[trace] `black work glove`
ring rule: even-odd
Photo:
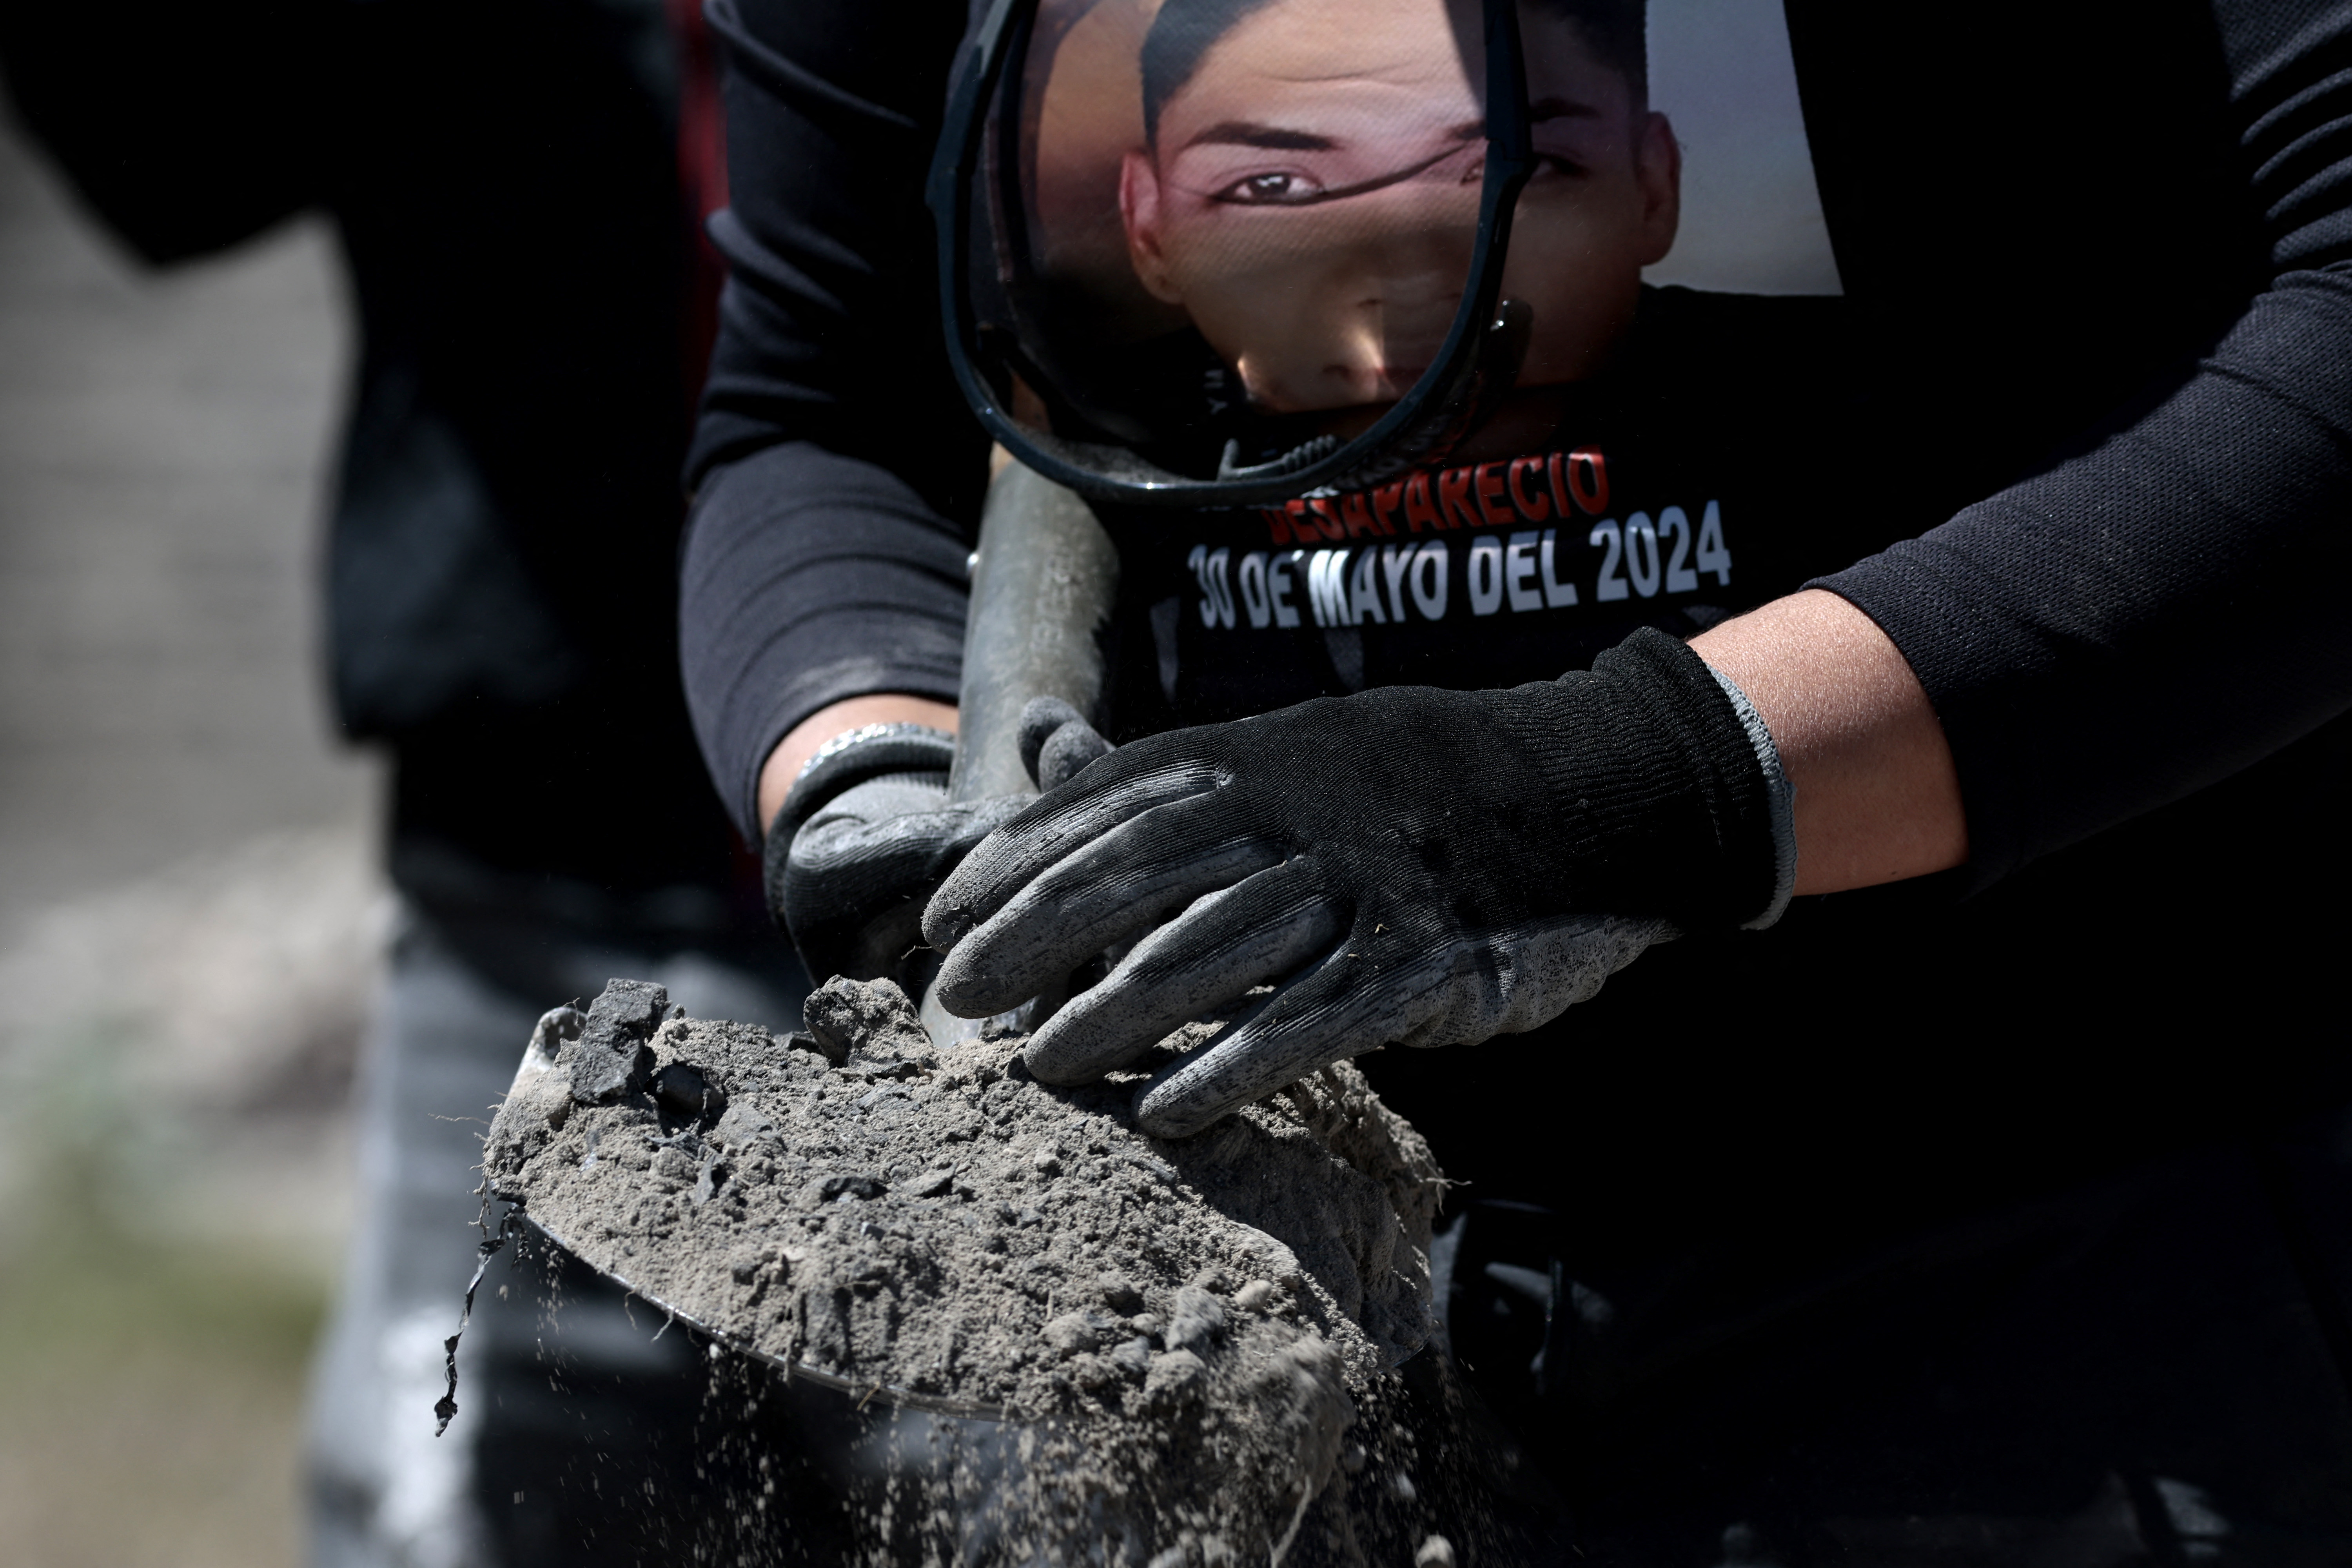
[[[814,982],[842,974],[854,979],[904,978],[900,965],[922,943],[919,929],[924,900],[972,847],[1034,798],[1010,795],[964,804],[949,801],[947,789],[955,738],[925,726],[903,723],[862,727],[830,740],[804,767],[768,829],[762,869],[771,914],[788,931]],[[1033,779],[1057,784],[1110,748],[1067,703],[1041,698],[1024,709],[1019,731],[1023,759]]]
[[[1790,792],[1767,731],[1744,698],[1675,638],[1647,629],[1561,680],[1485,692],[1394,687],[1134,742],[1013,818],[965,858],[929,903],[923,933],[950,951],[935,994],[950,1013],[976,1017],[1009,1010],[1083,959],[1180,910],[1035,1033],[1025,1059],[1042,1080],[1076,1083],[1139,1061],[1171,1030],[1273,981],[1280,987],[1144,1089],[1138,1111],[1147,1131],[1181,1136],[1335,1059],[1381,1046],[1470,1043],[1533,1027],[1595,993],[1608,975],[1676,931],[1770,923],[1785,903],[1795,869]]]

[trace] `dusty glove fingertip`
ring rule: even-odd
[[[1024,1060],[1039,1080],[1063,1087],[1097,1082],[1109,1072],[1135,1068],[1150,1057],[1163,1032],[1147,1026],[1139,1029],[1132,1024],[1130,1011],[1108,1017],[1098,1005],[1117,984],[1107,981],[1101,985],[1083,992],[1046,1017],[1024,1049]],[[1111,1014],[1123,1013],[1114,1005]]]
[[[1023,1062],[1032,1075],[1041,1082],[1058,1087],[1075,1087],[1095,1081],[1102,1077],[1102,1072],[1088,1062],[1072,1056],[1069,1052],[1056,1048],[1056,1040],[1050,1035],[1042,1033],[1032,1038],[1022,1053]]]
[[[1187,1138],[1211,1125],[1225,1113],[1223,1109],[1203,1110],[1180,1087],[1162,1079],[1146,1085],[1138,1094],[1135,1103],[1137,1127],[1149,1136],[1171,1139]]]
[[[949,951],[963,939],[978,923],[975,913],[967,902],[957,896],[954,873],[950,877],[927,902],[920,922],[920,928],[925,942],[935,950]]]
[[[1007,1001],[994,994],[999,985],[992,975],[971,973],[972,967],[959,952],[950,952],[934,983],[932,994],[941,1007],[953,1016],[967,1018],[982,1018],[993,1016],[1024,998],[1015,997]]]
[[[1083,715],[1068,702],[1054,697],[1033,698],[1021,712],[1016,733],[1017,744],[1023,765],[1033,780],[1040,779],[1040,756],[1052,736],[1072,725],[1088,728]]]
[[[1035,776],[1041,789],[1050,791],[1066,783],[1095,761],[1113,751],[1110,743],[1083,721],[1064,725],[1045,742],[1040,753]]]

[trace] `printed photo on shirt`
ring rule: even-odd
[[[1834,436],[1843,306],[1814,180],[1781,0],[1517,0],[1535,168],[1517,195],[1498,288],[1521,316],[1513,379],[1481,384],[1462,421],[1356,475],[1257,506],[1101,509],[1152,631],[1147,696],[1192,722],[1386,682],[1478,686],[1552,678],[1643,625],[1687,637],[1832,563],[1810,482],[1843,461]],[[1040,0],[984,137],[988,227],[973,255],[980,353],[1016,418],[1060,435],[1125,446],[1179,473],[1275,465],[1368,427],[1437,362],[1471,278],[1486,169],[1485,6],[1477,0]]]
[[[1468,279],[1485,167],[1481,6],[1460,0],[1046,0],[1025,56],[1020,155],[1033,311],[1045,323],[1056,384],[1091,384],[1115,411],[1120,378],[1179,378],[1262,415],[1380,408],[1403,395],[1437,356]],[[1696,116],[1713,132],[1706,185],[1729,205],[1738,193],[1771,184],[1769,214],[1799,234],[1764,237],[1779,248],[1762,291],[1833,291],[1777,3],[1735,0],[1696,18],[1690,0],[1522,0],[1519,17],[1538,166],[1518,198],[1501,290],[1531,315],[1517,384],[1527,388],[1580,382],[1603,370],[1633,321],[1646,273],[1671,271],[1684,208],[1685,153],[1669,104],[1652,92],[1661,75],[1702,96]],[[1696,282],[1717,287],[1738,273],[1736,242],[1701,213]],[[1744,79],[1727,79],[1719,12],[1746,16]],[[1654,49],[1661,19],[1672,24],[1664,57]],[[1737,99],[1738,125],[1716,111]]]

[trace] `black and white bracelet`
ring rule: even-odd
[[[840,733],[827,740],[799,771],[782,805],[766,830],[769,840],[787,837],[820,808],[845,790],[870,778],[891,773],[948,772],[956,755],[953,734],[912,721],[866,724]]]

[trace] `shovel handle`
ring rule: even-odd
[[[1118,559],[1109,536],[1085,500],[1010,460],[995,473],[986,499],[973,565],[960,689],[957,748],[948,787],[955,802],[1037,793],[1019,753],[1019,726],[1022,710],[1033,699],[1054,696],[1068,703],[1099,730],[1108,730],[1108,686],[1105,642],[1118,590]],[[976,1036],[984,1021],[959,1019],[938,1005],[929,981],[923,985],[919,1014],[934,1042],[942,1047]]]

